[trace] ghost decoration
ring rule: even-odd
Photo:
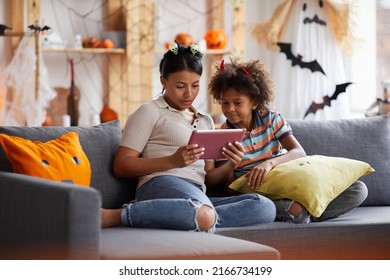
[[[32,35],[35,31],[29,30],[22,39],[11,62],[4,70],[4,82],[6,86],[14,89],[12,100],[9,104],[5,104],[2,109],[4,117],[3,120],[3,125],[12,126],[41,126],[46,118],[46,111],[52,99],[56,96],[56,92],[50,87],[49,82],[48,71],[40,54],[37,58],[35,47],[35,41]],[[34,91],[35,87],[36,61],[40,60],[40,77],[39,96]]]
[[[348,118],[350,111],[348,91],[353,84],[347,76],[345,68],[345,55],[351,52],[352,35],[349,28],[350,14],[350,6],[346,2],[331,0],[322,1],[314,0],[285,0],[276,8],[272,17],[269,21],[256,25],[251,34],[262,44],[275,52],[275,60],[271,74],[275,85],[275,94],[274,109],[280,112],[288,119],[333,119]]]

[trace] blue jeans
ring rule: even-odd
[[[328,206],[323,213],[319,218],[311,217],[311,222],[317,222],[337,217],[343,214],[348,212],[357,207],[365,200],[368,194],[368,189],[364,182],[357,180],[349,187],[332,201],[330,202]]]
[[[175,229],[180,230],[198,230],[198,226],[196,220],[197,209],[203,205],[207,205],[213,208],[216,213],[217,219],[217,224],[208,232],[213,232],[215,227],[237,227],[272,222],[274,221],[276,214],[275,204],[267,198],[257,194],[245,194],[229,197],[221,197],[209,198],[202,190],[201,186],[181,178],[173,176],[158,176],[145,183],[137,189],[136,198],[133,202],[123,205],[122,210],[122,224],[133,227]]]

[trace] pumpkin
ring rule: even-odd
[[[170,46],[173,42],[171,41],[167,41],[167,43],[166,41],[164,45],[166,50],[168,50]]]
[[[44,122],[43,121],[42,126],[51,126],[53,125],[53,121],[51,116],[47,115],[46,116]]]
[[[190,46],[194,41],[192,37],[189,34],[185,33],[180,33],[175,37],[175,41],[176,41],[180,44],[186,47]]]
[[[227,41],[227,37],[224,31],[222,30],[211,30],[207,31],[204,37],[208,49],[223,49],[226,45]]]
[[[119,118],[117,112],[116,112],[112,109],[106,105],[105,105],[102,110],[100,114],[100,119],[102,123],[111,121],[116,120]]]
[[[112,40],[108,39],[106,39],[101,42],[101,46],[99,47],[104,48],[114,48],[114,44]]]
[[[88,37],[83,39],[82,44],[83,48],[99,48],[101,45],[101,40],[95,37]]]

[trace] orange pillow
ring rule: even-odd
[[[69,132],[56,139],[46,142],[33,141],[14,136],[10,136],[5,134],[0,134],[0,142],[9,160],[13,167],[14,172],[62,182],[68,182],[89,187],[91,179],[91,170],[90,163],[80,144],[79,140],[78,133],[74,132]]]

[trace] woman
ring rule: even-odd
[[[215,227],[225,227],[244,226],[274,221],[276,212],[275,206],[268,198],[255,194],[248,194],[232,197],[208,198],[205,193],[207,186],[217,186],[224,180],[224,176],[238,165],[244,153],[241,143],[233,143],[224,152],[227,159],[227,163],[215,169],[212,161],[206,162],[199,159],[205,150],[194,144],[187,144],[193,129],[214,129],[213,121],[209,115],[198,110],[192,104],[199,93],[199,82],[203,71],[202,55],[195,44],[185,48],[175,42],[165,54],[159,65],[161,83],[163,87],[161,96],[140,106],[129,118],[124,129],[122,140],[114,161],[114,172],[118,178],[138,177],[138,184],[135,201],[125,205],[120,209],[110,210],[102,209],[102,227],[122,224],[128,226],[214,232]],[[210,172],[211,176],[206,176],[206,170]]]

